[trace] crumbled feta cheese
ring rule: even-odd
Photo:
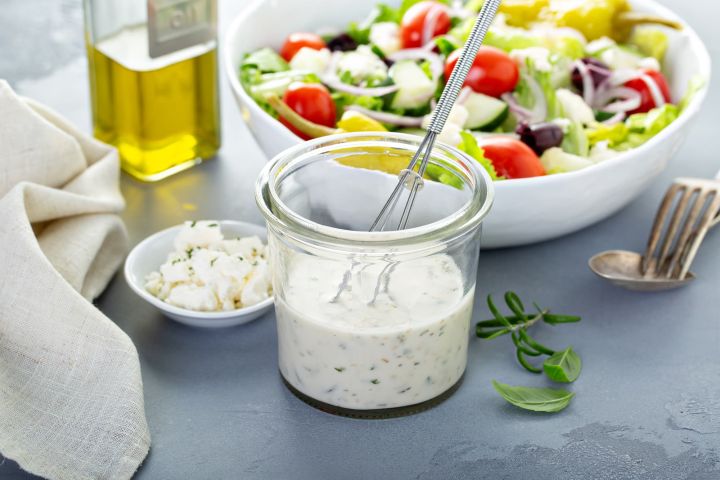
[[[647,57],[640,59],[637,63],[637,68],[644,69],[656,71],[661,71],[661,66],[657,59],[653,57]]]
[[[595,120],[592,109],[585,102],[583,98],[567,89],[558,89],[556,92],[556,97],[562,108],[566,117],[570,120],[584,124],[592,124]]]
[[[166,262],[156,271],[147,275],[145,287],[148,292],[170,304],[183,308],[201,311],[212,311],[231,310],[255,304],[271,296],[271,280],[266,258],[266,247],[258,237],[251,237],[228,239],[224,238],[217,222],[211,221],[202,222],[187,222],[174,241],[175,251],[169,253]]]
[[[369,38],[370,42],[380,48],[385,55],[390,55],[398,51],[402,48],[398,24],[394,22],[380,22],[372,25],[370,29]]]
[[[194,247],[206,247],[213,243],[222,240],[222,234],[220,230],[218,222],[214,221],[188,221],[175,240],[174,244],[176,251],[183,252]]]
[[[457,104],[452,107],[442,131],[438,137],[438,140],[452,146],[456,146],[460,144],[462,140],[460,133],[463,129],[463,127],[468,118],[469,114],[467,108],[460,104]],[[428,114],[423,117],[421,128],[427,129],[429,125],[433,114]]]
[[[331,53],[329,49],[325,48],[318,50],[307,47],[302,47],[293,57],[290,62],[291,69],[308,71],[319,75],[325,72],[330,62],[331,57]]]
[[[209,287],[192,284],[182,284],[173,288],[165,301],[172,305],[191,310],[202,311],[213,311],[218,310],[217,299],[214,293]]]
[[[539,71],[548,72],[552,71],[552,65],[550,61],[550,52],[547,48],[541,47],[529,47],[529,48],[510,50],[509,56],[520,66],[524,66],[529,59],[535,69]]]
[[[383,77],[387,75],[387,65],[366,45],[360,45],[356,50],[344,53],[339,60],[337,68],[338,73],[348,72],[355,82],[359,81],[363,79],[379,77]]]

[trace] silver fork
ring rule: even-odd
[[[708,231],[714,226],[720,223],[720,171],[714,179],[677,178],[667,192],[657,212],[650,234],[647,247],[641,262],[642,275],[681,280],[685,278],[695,257],[699,247]],[[677,204],[671,214],[671,208],[677,198]]]

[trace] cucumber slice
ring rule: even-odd
[[[471,92],[468,96],[463,105],[468,111],[468,118],[465,123],[464,127],[471,130],[476,130],[491,131],[495,129],[503,123],[507,117],[509,112],[509,107],[504,101],[479,93]]]
[[[413,60],[405,60],[394,63],[387,73],[392,80],[399,88],[392,99],[391,104],[391,108],[398,109],[413,109],[424,107],[430,99],[434,96],[436,89],[436,82],[428,78],[428,77],[419,65]]]

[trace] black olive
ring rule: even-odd
[[[332,51],[350,51],[354,50],[358,47],[358,43],[347,33],[342,33],[330,39],[327,43],[327,47]]]
[[[531,148],[539,157],[547,149],[558,146],[562,143],[564,136],[562,129],[557,125],[553,123],[545,123],[529,124],[526,122],[520,122],[516,129],[516,133],[520,136],[520,140]]]

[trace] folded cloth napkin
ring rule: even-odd
[[[0,452],[29,472],[52,479],[129,479],[148,453],[150,438],[144,411],[142,383],[137,352],[129,337],[90,303],[104,289],[121,262],[128,244],[125,228],[117,214],[125,205],[118,186],[118,158],[115,150],[80,133],[55,114],[40,105],[16,96],[5,81],[0,80]]]

